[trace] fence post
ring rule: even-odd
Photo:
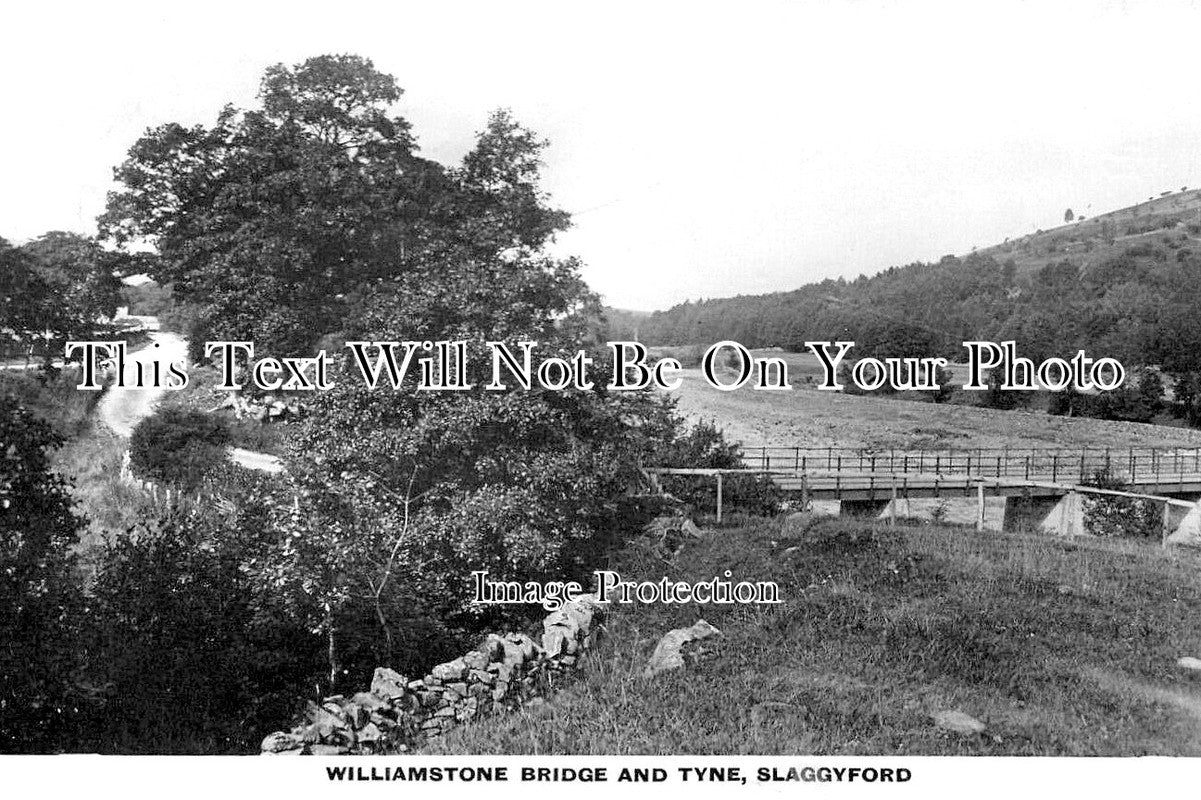
[[[716,508],[716,520],[718,525],[722,524],[723,508],[723,476],[720,471],[716,473],[717,481]]]
[[[977,531],[983,531],[985,519],[985,491],[984,482],[982,479],[978,484],[978,504],[976,526]]]

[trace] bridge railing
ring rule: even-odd
[[[1201,449],[1111,448],[1038,449],[994,448],[932,450],[922,449],[823,448],[766,446],[743,448],[743,463],[749,469],[776,474],[843,473],[933,474],[1080,482],[1088,481],[1100,472],[1127,482],[1145,481],[1171,475],[1201,474]]]

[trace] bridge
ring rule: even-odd
[[[660,473],[715,475],[720,508],[723,476],[735,473],[766,475],[780,490],[806,504],[811,500],[837,500],[842,515],[896,517],[898,502],[912,498],[975,498],[978,505],[977,528],[984,528],[984,497],[1005,497],[1003,530],[1039,528],[1065,535],[1084,534],[1082,495],[1106,495],[1145,500],[1163,505],[1164,539],[1180,540],[1201,534],[1201,449],[1103,448],[1068,448],[908,450],[868,448],[763,447],[743,448],[743,468],[736,470],[653,470]]]

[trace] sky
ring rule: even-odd
[[[144,129],[169,121],[212,124],[222,105],[252,106],[264,68],[327,53],[355,53],[371,59],[406,91],[395,110],[412,122],[423,155],[451,165],[463,157],[493,108],[510,107],[518,120],[549,140],[543,185],[575,221],[555,249],[582,258],[586,280],[612,307],[658,310],[686,300],[785,290],[828,277],[848,277],[983,246],[1062,222],[1065,208],[1089,215],[1134,203],[1166,190],[1201,185],[1201,66],[1195,49],[1201,6],[1184,2],[649,2],[346,2],[66,3],[45,1],[0,9],[0,109],[0,237],[19,242],[53,229],[93,233],[115,167]]]

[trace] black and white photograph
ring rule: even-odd
[[[69,796],[106,789],[131,797],[228,792],[487,792],[500,797],[677,792],[713,797],[823,791],[849,796],[1178,791],[1201,778],[1201,122],[1198,3],[838,0],[711,2],[55,2],[0,9],[0,637],[0,784],[18,795]]]

